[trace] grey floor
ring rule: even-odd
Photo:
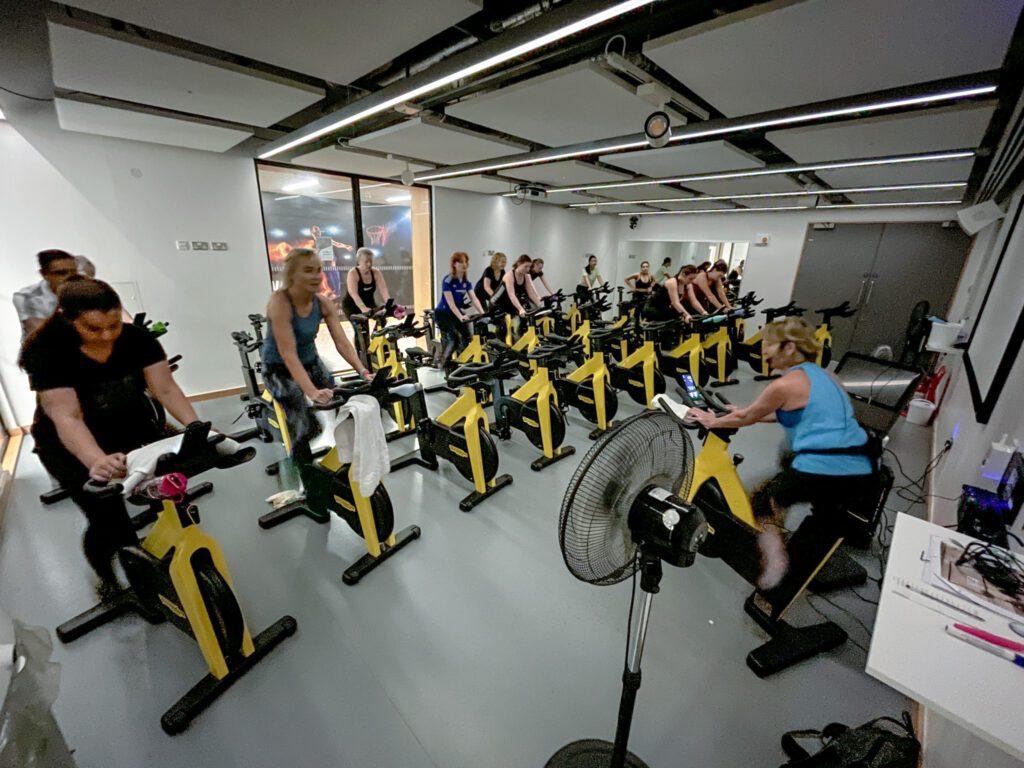
[[[563,566],[557,539],[558,511],[565,486],[589,445],[586,425],[573,416],[566,442],[577,446],[577,455],[538,474],[528,468],[536,452],[521,436],[501,446],[501,469],[514,475],[515,483],[467,515],[456,504],[471,488],[448,466],[438,473],[410,467],[386,478],[400,524],[420,524],[424,536],[353,588],[342,585],[341,570],[362,552],[360,538],[300,519],[268,532],[255,524],[277,482],[261,470],[281,449],[261,444],[259,459],[232,471],[209,473],[217,491],[201,501],[202,526],[222,544],[250,628],[257,632],[285,613],[296,616],[300,629],[221,698],[182,735],[170,739],[159,728],[160,715],[206,671],[195,644],[168,625],[153,627],[130,617],[96,631],[70,646],[57,645],[54,656],[62,665],[62,684],[55,711],[80,768],[321,766],[371,768],[536,768],[567,741],[587,737],[611,738],[615,727],[630,585],[599,588],[576,581]],[[833,720],[856,723],[908,707],[907,699],[864,674],[865,653],[853,644],[763,681],[746,668],[743,658],[766,637],[741,610],[749,587],[722,562],[701,559],[689,570],[668,569],[653,609],[631,747],[654,768],[693,766],[774,766],[783,762],[778,736],[788,729],[821,726]],[[36,499],[49,483],[28,443],[23,451],[0,545],[0,604],[12,617],[51,629],[93,603],[90,573],[79,548],[84,519],[70,502],[42,508]],[[777,426],[763,424],[740,432],[734,446],[748,458],[739,469],[748,485],[772,469],[782,432]],[[912,474],[927,462],[928,430],[900,422],[894,432],[894,448]],[[202,414],[226,430],[240,408],[236,399],[202,403]],[[865,646],[870,637],[845,613],[816,597],[815,604]],[[845,592],[830,598],[871,626],[873,606]],[[762,386],[745,379],[727,392],[737,402],[747,402]],[[793,615],[795,624],[818,620],[805,602]],[[452,397],[431,394],[431,411],[437,414]],[[861,593],[875,599],[878,590],[870,583]],[[867,558],[867,568],[877,576],[877,561]],[[893,510],[910,506],[893,497]],[[622,413],[638,411],[628,400]],[[396,442],[393,455],[408,448]]]

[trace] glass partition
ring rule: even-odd
[[[381,179],[372,179],[269,163],[258,163],[257,167],[269,267],[271,291],[281,287],[281,274],[287,254],[295,248],[311,248],[319,254],[324,266],[321,293],[339,305],[347,291],[347,275],[355,265],[356,251],[362,246],[374,251],[374,266],[385,280],[389,294],[397,303],[412,307],[417,313],[432,306],[432,270],[431,195],[428,187],[407,186]],[[348,367],[335,350],[326,328],[322,327],[316,343],[321,356],[335,372]],[[347,322],[343,324],[351,340],[352,332]],[[383,302],[378,288],[377,301]]]

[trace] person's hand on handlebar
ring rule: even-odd
[[[114,453],[105,455],[93,463],[89,471],[89,475],[91,479],[102,482],[107,482],[116,477],[123,477],[127,474],[126,454],[122,453]]]
[[[717,417],[711,412],[707,410],[695,408],[690,408],[686,413],[687,418],[697,422],[698,423],[707,428],[711,428]]]
[[[314,403],[322,405],[329,402],[333,399],[334,394],[332,389],[318,389],[309,397]]]

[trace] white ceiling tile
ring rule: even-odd
[[[686,186],[691,187],[704,194],[715,196],[719,195],[798,191],[802,188],[787,176],[781,175],[749,177],[716,181],[696,182],[687,182]]]
[[[466,100],[446,108],[446,113],[461,119],[551,146],[556,146],[643,132],[644,120],[655,109],[630,91],[588,65],[577,65]]]
[[[480,134],[434,123],[425,122],[419,118],[414,118],[366,135],[350,140],[350,145],[417,158],[440,164],[450,165],[478,161],[527,151],[529,147],[495,140]]]
[[[251,136],[251,132],[225,128],[100,105],[57,99],[55,103],[59,125],[65,130],[215,152],[223,152]]]
[[[402,0],[375,0],[371,2],[338,2],[334,0],[303,0],[301,5],[243,0],[177,0],[173,2],[140,2],[136,0],[70,0],[70,5],[285,68],[338,83],[350,83],[439,32],[480,10],[480,3],[469,0],[432,0],[413,4]]]
[[[1024,0],[856,0],[805,0],[801,2],[779,2],[768,12],[758,9],[744,11],[646,43],[643,53],[729,117],[743,115],[999,68],[1002,64]]]
[[[65,26],[49,24],[54,84],[60,88],[92,94],[255,126],[269,126],[322,98],[323,92],[318,89],[295,87],[271,80],[247,75],[240,71],[208,64]]]
[[[770,132],[765,137],[795,160],[802,163],[851,158],[894,155],[974,147],[980,143],[994,110],[992,105],[933,110]]]
[[[615,172],[577,161],[563,161],[524,167],[503,169],[503,175],[533,182],[546,184],[554,186],[564,186],[576,184],[586,184],[625,180],[631,178],[628,174]]]
[[[558,193],[550,194],[545,197],[535,198],[529,198],[533,202],[566,206],[573,203],[588,203],[593,202],[592,199],[581,194],[573,193],[563,193]]]
[[[500,194],[514,190],[515,183],[478,175],[446,179],[430,182],[434,186],[464,190],[487,194]]]
[[[292,161],[296,165],[340,171],[347,173],[385,178],[399,176],[406,166],[403,161],[393,160],[355,152],[326,147],[296,158]],[[427,170],[429,166],[411,164],[410,168],[414,171]]]
[[[717,209],[733,208],[737,206],[727,202],[707,201],[700,201],[694,200],[689,202],[669,203],[659,203],[651,207],[656,207],[665,210],[677,211],[692,210]]]
[[[955,200],[959,202],[963,196],[963,189],[945,190],[927,190],[856,194],[847,195],[850,201],[856,203],[878,203],[924,201],[938,201]]]
[[[735,204],[749,208],[764,208],[779,207],[798,206],[813,207],[815,203],[816,197],[812,195],[803,195],[799,196],[779,198],[766,198],[744,199],[736,200]]]
[[[883,185],[953,181],[966,181],[969,177],[975,159],[965,159],[952,161],[916,163],[821,171],[816,174],[824,181],[835,188],[877,185]]]
[[[715,141],[702,143],[671,145],[660,149],[631,152],[601,156],[601,161],[647,176],[654,177],[756,168],[765,165],[762,161],[725,141]]]

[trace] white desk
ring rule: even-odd
[[[920,556],[928,550],[931,535],[938,534],[964,543],[973,539],[905,514],[897,518],[867,664],[868,673],[1019,760],[1024,759],[1024,669],[945,634],[945,626],[955,621],[982,627],[996,634],[1017,638],[1009,629],[1007,621],[988,611],[982,610],[987,620],[981,623],[967,617],[952,618],[959,615],[929,599],[894,586],[896,578],[901,577],[911,583],[922,584],[923,563]],[[893,593],[894,589],[912,596],[910,600]],[[946,611],[948,618],[932,609]]]

